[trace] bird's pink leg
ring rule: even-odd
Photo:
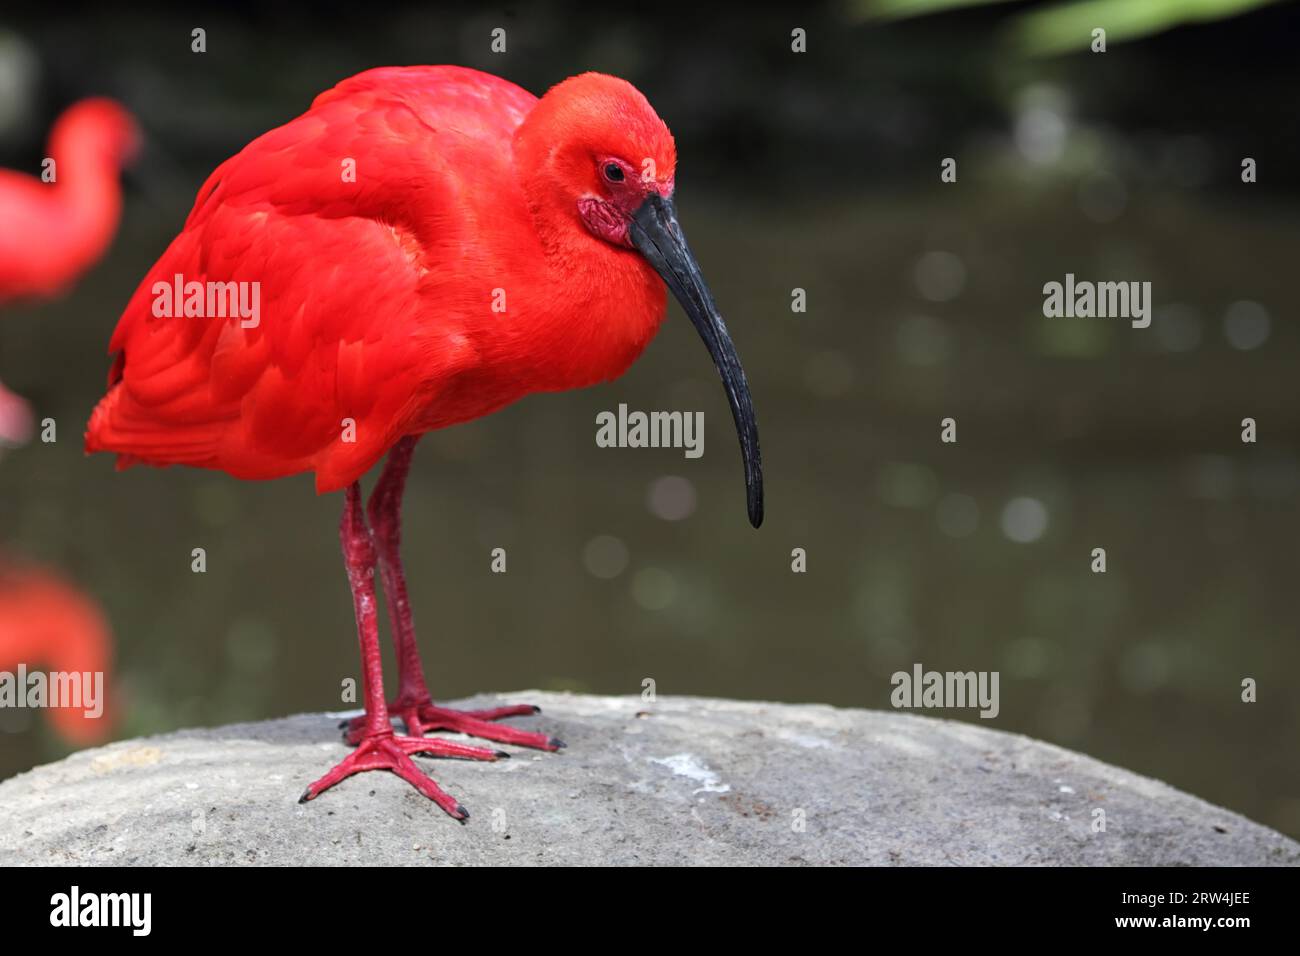
[[[416,441],[415,437],[403,437],[391,450],[380,478],[371,496],[367,510],[377,546],[384,591],[398,664],[398,694],[393,710],[408,710],[411,705],[432,701],[424,679],[421,659],[415,639],[413,621],[404,574],[400,561],[400,506]]]
[[[523,731],[491,722],[506,717],[536,714],[540,709],[531,705],[518,705],[471,711],[460,711],[436,706],[425,681],[422,663],[416,642],[405,577],[400,558],[400,510],[405,484],[417,438],[408,436],[401,439],[391,450],[383,471],[369,501],[368,512],[376,546],[399,669],[398,696],[390,706],[391,712],[402,719],[410,735],[418,737],[431,730],[449,730],[499,742],[553,751],[563,746],[561,742],[545,734]],[[364,732],[363,719],[357,718],[349,724],[348,739],[354,743]]]
[[[400,737],[394,734],[384,697],[382,659],[379,647],[374,576],[376,558],[374,542],[365,522],[359,485],[354,482],[347,490],[340,532],[345,565],[353,598],[361,651],[365,713],[360,719],[355,750],[323,777],[309,786],[299,802],[305,802],[354,773],[372,770],[389,770],[411,784],[456,819],[463,820],[469,815],[464,808],[418,768],[411,759],[412,754],[494,760],[507,754],[456,743],[419,737]]]

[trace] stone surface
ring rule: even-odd
[[[1034,740],[973,725],[900,713],[690,698],[637,699],[524,692],[475,698],[461,706],[538,702],[545,713],[511,723],[556,734],[569,744],[560,754],[543,754],[512,748],[513,759],[486,763],[416,759],[474,815],[460,826],[390,773],[356,775],[309,804],[297,803],[303,788],[344,755],[335,715],[303,715],[275,721],[178,732],[85,751],[0,783],[0,864],[1007,864],[1300,864],[1300,844],[1161,783]],[[1091,832],[1095,808],[1105,810],[1106,832]]]

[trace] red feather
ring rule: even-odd
[[[599,241],[580,228],[575,213],[547,206],[553,152],[568,139],[594,151],[615,134],[654,158],[669,181],[675,162],[670,134],[639,93],[624,81],[591,73],[567,81],[540,100],[509,82],[477,71],[447,66],[375,69],[349,79],[318,97],[307,113],[260,137],[216,170],[201,189],[184,227],[132,296],[109,345],[117,355],[106,396],[91,415],[86,450],[118,452],[121,467],[139,462],[219,468],[240,478],[265,479],[314,470],[318,493],[345,487],[370,468],[399,438],[482,416],[531,392],[578,387],[620,375],[646,345],[664,315],[664,284],[637,254]],[[260,325],[244,329],[239,318],[156,317],[154,286],[180,275],[187,281],[260,283]],[[571,129],[578,109],[609,117],[595,128]],[[493,311],[495,289],[504,291],[505,311]],[[347,161],[355,161],[355,183],[342,174]],[[349,441],[344,420],[355,421],[355,441]]]

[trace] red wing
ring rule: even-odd
[[[459,245],[457,166],[509,162],[509,123],[494,136],[465,137],[451,126],[464,118],[437,99],[470,106],[463,88],[476,73],[453,69],[451,81],[421,100],[371,89],[364,74],[319,97],[311,112],[261,137],[215,171],[201,190],[185,227],[137,289],[114,334],[109,350],[120,351],[112,389],[94,412],[87,434],[87,449],[117,451],[125,460],[219,468],[242,478],[269,478],[314,468],[319,492],[341,487],[365,472],[397,438],[438,387],[474,361],[473,350],[453,320],[429,323],[419,292]],[[178,274],[188,283],[207,283],[236,283],[246,306],[258,302],[259,322],[239,316],[193,318],[155,315],[155,300],[171,294]],[[528,93],[490,77],[510,91],[521,118]],[[429,124],[446,123],[443,136]]]

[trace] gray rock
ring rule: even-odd
[[[1300,843],[1161,783],[1032,739],[968,724],[898,713],[693,698],[637,699],[526,692],[459,703],[480,708],[502,702],[538,702],[544,714],[510,722],[559,735],[569,747],[556,755],[510,748],[514,758],[494,763],[416,759],[474,815],[461,827],[388,772],[356,775],[306,805],[297,803],[303,788],[345,755],[333,715],[302,715],[280,720],[177,732],[88,750],[0,783],[0,864],[914,864],[1247,865],[1300,863]],[[1105,832],[1091,829],[1097,808],[1105,810]]]

